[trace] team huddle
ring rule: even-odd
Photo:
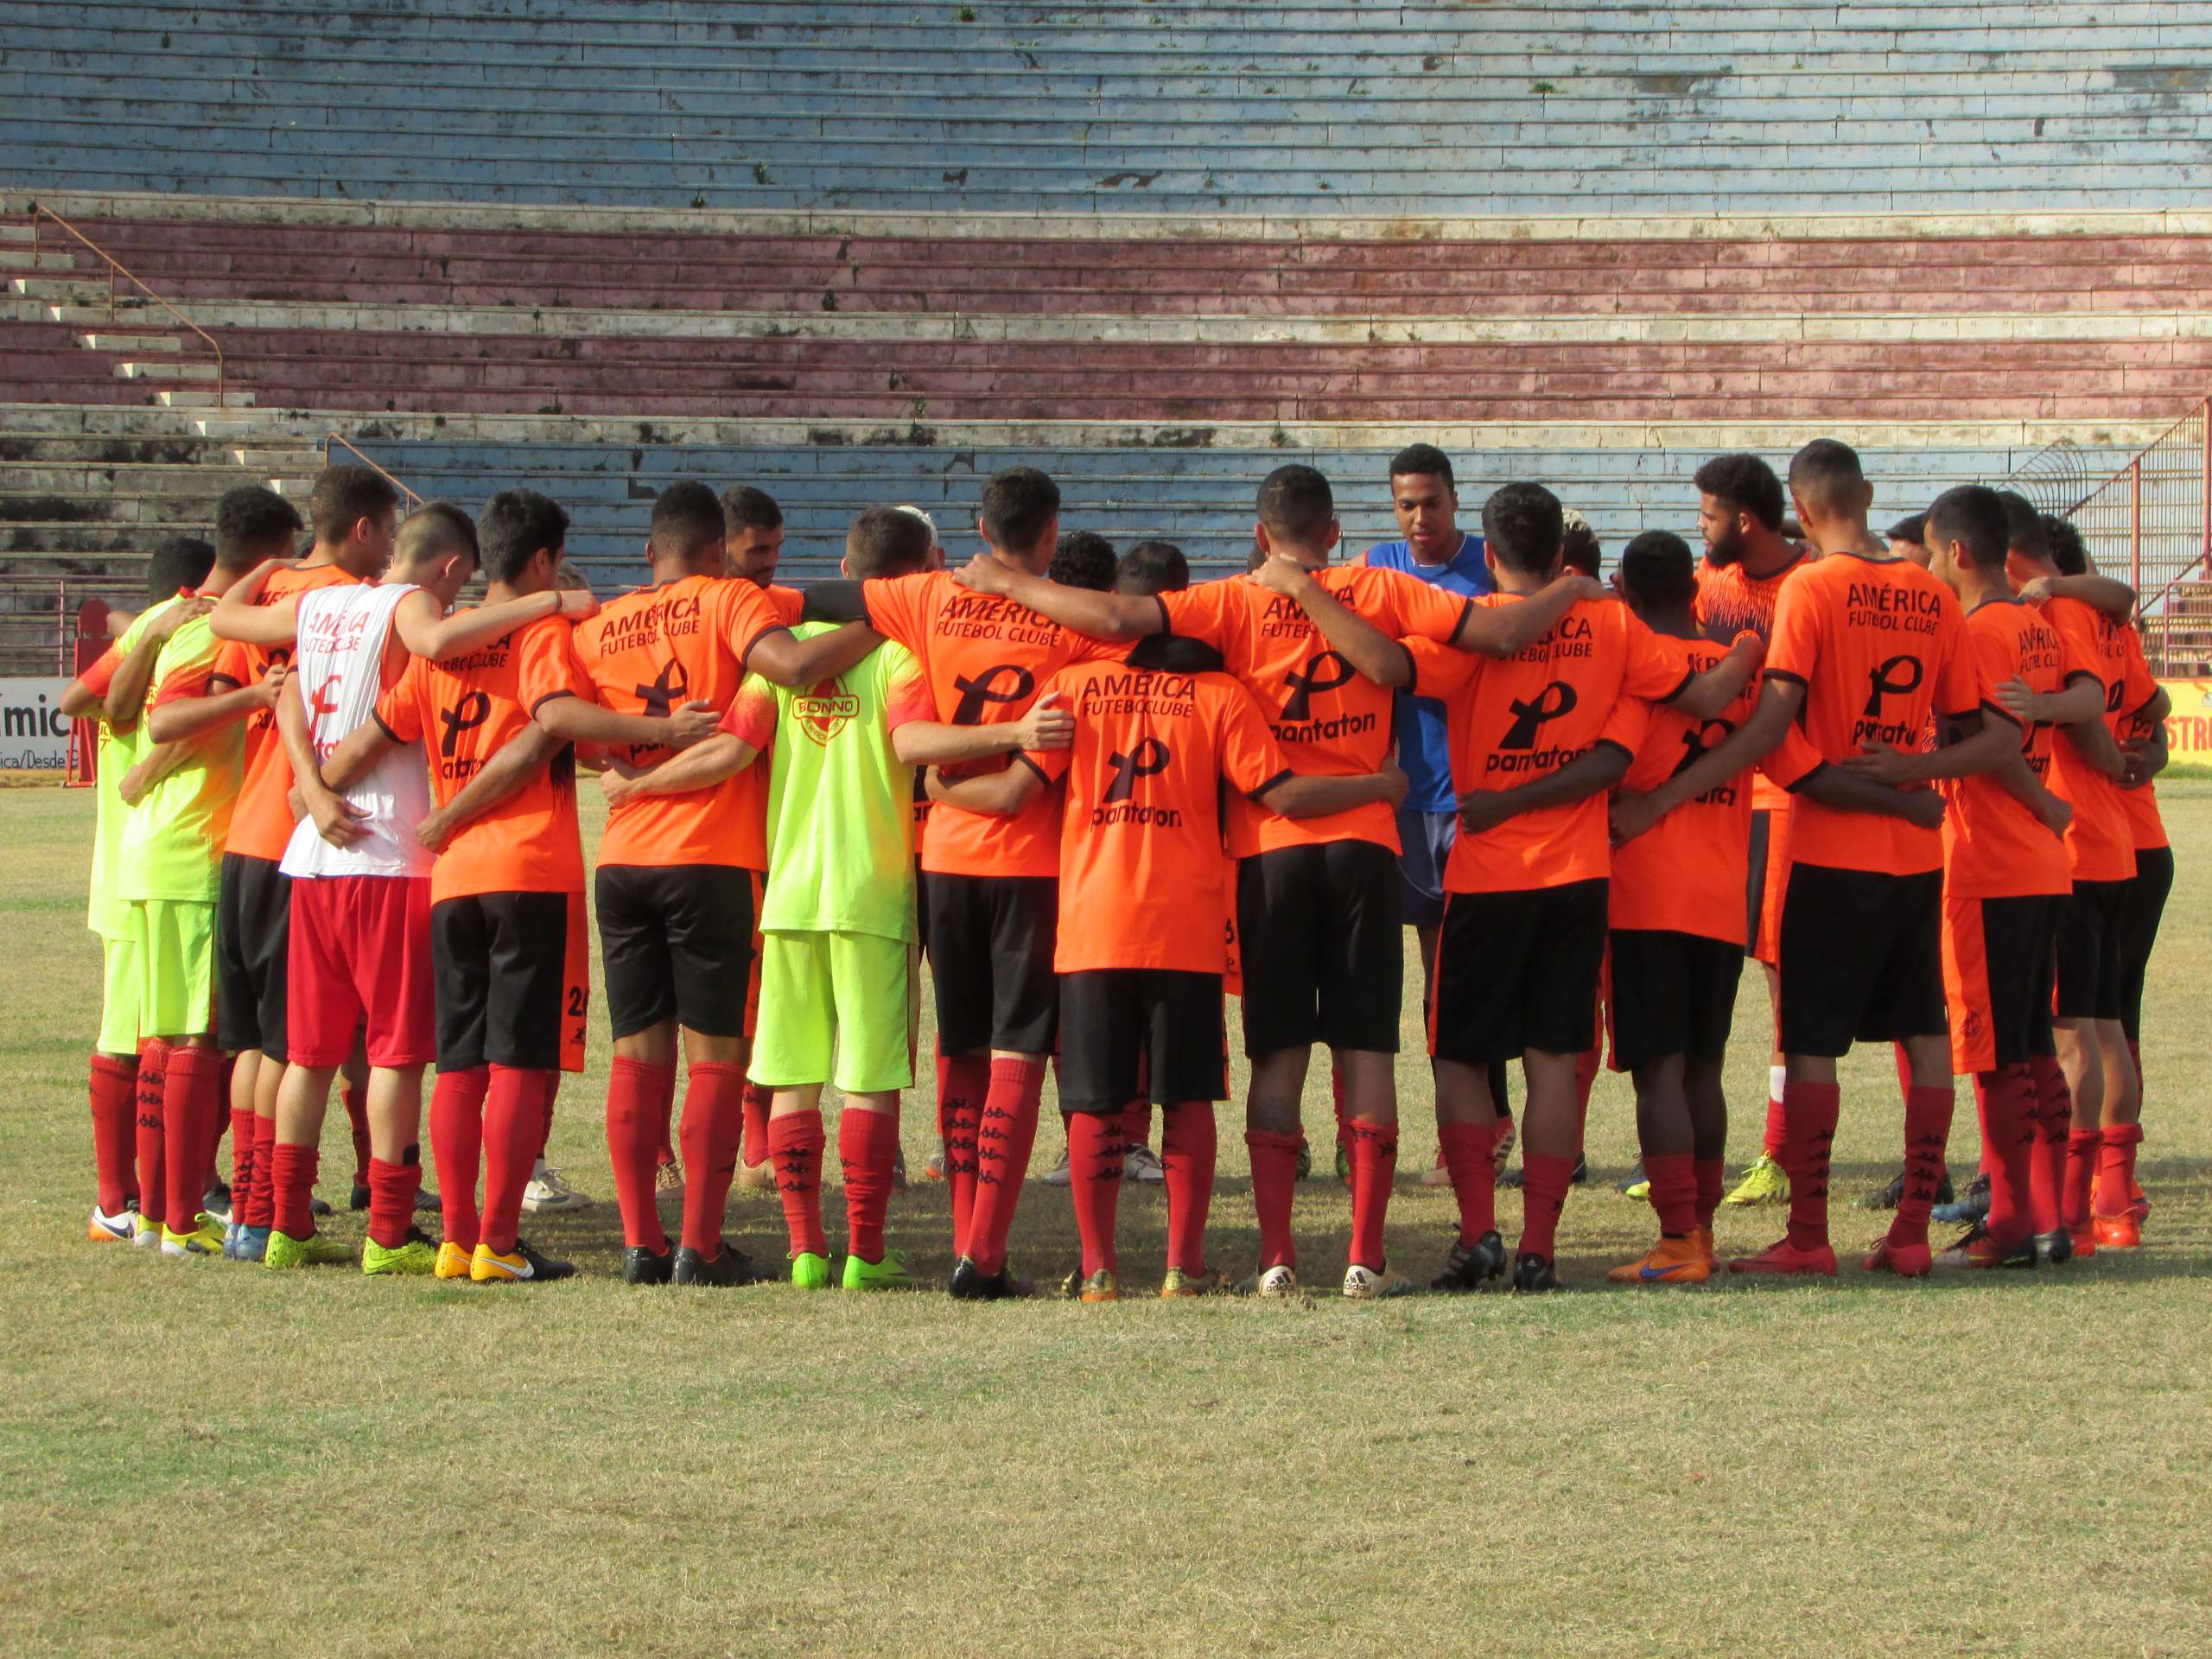
[[[1364,1300],[1412,1290],[1383,1249],[1397,1152],[1404,926],[1418,931],[1440,1152],[1459,1221],[1430,1288],[1547,1290],[1600,1060],[1630,1075],[1656,1243],[1610,1278],[1657,1286],[1710,1279],[1719,1205],[1787,1202],[1786,1235],[1732,1273],[1834,1274],[1827,1211],[1840,1058],[1860,1041],[1895,1045],[1905,1122],[1893,1220],[1868,1270],[2028,1267],[2140,1243],[2140,1001],[2172,864],[2154,798],[2167,710],[2131,621],[2136,594],[2091,569],[2072,527],[2009,493],[1962,486],[1878,537],[1857,455],[1821,439],[1777,474],[1750,454],[1697,469],[1703,558],[1664,531],[1635,537],[1601,585],[1594,537],[1542,486],[1507,484],[1460,532],[1450,461],[1418,443],[1389,462],[1401,539],[1344,563],[1331,486],[1311,467],[1280,467],[1260,486],[1250,569],[1197,583],[1175,547],[1061,534],[1058,488],[1030,467],[990,479],[977,520],[984,550],[954,571],[918,509],[871,507],[852,521],[839,581],[775,584],[782,515],[760,491],[671,484],[651,514],[651,585],[599,605],[563,564],[567,516],[533,490],[413,511],[370,468],[329,467],[300,515],[259,486],[223,497],[213,543],[164,543],[142,611],[63,703],[101,722],[90,921],[106,953],[104,1008],[90,1071],[97,1189],[88,1236],[286,1269],[353,1259],[317,1226],[318,1147],[334,1083],[353,1124],[362,1272],[513,1283],[573,1273],[519,1236],[524,1214],[583,1203],[543,1161],[561,1072],[582,1070],[591,988],[577,772],[596,772],[608,809],[592,880],[613,1054],[604,1116],[629,1283],[905,1288],[918,1282],[886,1235],[925,957],[935,995],[938,1123],[958,1299],[1029,1295],[1007,1250],[1053,1066],[1081,1255],[1068,1294],[1116,1300],[1118,1194],[1147,1163],[1166,1188],[1166,1296],[1300,1294],[1293,1199],[1309,1161],[1300,1104],[1315,1045],[1326,1045],[1351,1217],[1342,1294]],[[1722,1068],[1745,957],[1761,963],[1775,1010],[1764,1147],[1730,1193]],[[1239,1277],[1206,1254],[1232,995],[1239,996],[1258,1261]],[[1972,1077],[1983,1152],[1957,1243],[1933,1249],[1957,1075]],[[736,1181],[778,1189],[789,1262],[772,1272],[721,1236]],[[823,1086],[835,1084],[847,1238],[835,1270],[821,1193]],[[1518,1181],[1524,1220],[1510,1249],[1497,1227],[1496,1189]],[[664,1231],[659,1195],[681,1188],[679,1236]]]

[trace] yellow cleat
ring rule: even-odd
[[[433,1271],[434,1277],[442,1280],[465,1280],[470,1278],[474,1250],[448,1239],[439,1245]]]
[[[1723,1200],[1732,1206],[1762,1206],[1786,1204],[1789,1199],[1789,1180],[1781,1166],[1764,1153],[1745,1170],[1737,1186]]]

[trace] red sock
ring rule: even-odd
[[[1043,1063],[1019,1058],[995,1058],[990,1062],[989,1087],[983,1102],[978,1135],[977,1188],[970,1223],[968,1253],[985,1276],[998,1274],[1005,1266],[1008,1237],[1033,1146],[1045,1071]]]
[[[1649,1198],[1664,1236],[1686,1237],[1698,1226],[1698,1182],[1691,1154],[1645,1154],[1641,1161],[1649,1183]]]
[[[96,1201],[104,1214],[118,1215],[136,1198],[136,1109],[138,1059],[95,1052],[91,1055],[89,1087],[96,1179]]]
[[[1697,1225],[1710,1234],[1725,1190],[1726,1178],[1725,1159],[1694,1159],[1693,1170],[1695,1196],[1694,1213]]]
[[[2041,1139],[2038,1093],[2031,1067],[2024,1063],[1974,1075],[1974,1090],[1985,1151],[1984,1163],[1990,1179],[1990,1203],[1985,1224],[1989,1234],[2005,1250],[2018,1245],[2034,1232],[2032,1186]]]
[[[403,1162],[393,1163],[372,1156],[368,1166],[370,1197],[366,1229],[368,1238],[386,1249],[397,1249],[405,1243],[410,1228],[415,1200],[423,1181],[417,1147],[409,1147]]]
[[[1945,1172],[1945,1154],[1954,1106],[1954,1090],[1948,1084],[1941,1087],[1913,1087],[1908,1091],[1904,1117],[1904,1183],[1899,1202],[1886,1236],[1892,1245],[1927,1245],[1929,1215]]]
[[[741,1159],[746,1168],[756,1167],[768,1157],[767,1131],[772,1090],[748,1082],[744,1086],[741,1105],[742,1129],[740,1145]]]
[[[340,1099],[349,1123],[355,1161],[353,1185],[369,1185],[369,1169],[372,1159],[367,1112],[365,1087],[357,1087],[341,1077],[340,1084]]]
[[[683,1244],[710,1260],[718,1253],[728,1195],[735,1173],[742,1120],[743,1071],[736,1065],[705,1062],[690,1066],[681,1127],[685,1178],[682,1230]]]
[[[1763,1153],[1771,1160],[1780,1164],[1785,1142],[1784,1104],[1770,1090],[1763,1143]]]
[[[212,1048],[179,1046],[172,1049],[167,1062],[164,1090],[164,1160],[167,1173],[166,1210],[169,1226],[181,1235],[194,1230],[205,1198],[210,1125],[218,1122],[221,1106],[221,1055]]]
[[[270,1159],[273,1228],[297,1240],[313,1236],[315,1230],[311,1202],[318,1171],[319,1152],[316,1147],[276,1142],[271,1145]]]
[[[1459,1243],[1471,1246],[1496,1228],[1495,1210],[1496,1147],[1502,1137],[1484,1126],[1453,1122],[1439,1124],[1440,1148],[1459,1209]]]
[[[2130,1205],[2135,1149],[2143,1138],[2139,1123],[2121,1123],[2106,1126],[2101,1133],[2101,1142],[2095,1164],[2094,1187],[2095,1215],[2125,1215]]]
[[[778,1185],[786,1223],[791,1255],[810,1253],[826,1257],[828,1251],[820,1211],[819,1179],[825,1136],[819,1110],[809,1110],[772,1117],[769,1128],[770,1154],[776,1165]]]
[[[656,1154],[665,1115],[663,1102],[672,1096],[673,1071],[618,1054],[613,1058],[606,1112],[606,1127],[610,1160],[626,1248],[645,1248],[658,1255],[665,1253],[669,1246],[655,1204]]]
[[[465,1069],[441,1069],[436,1075],[429,1103],[429,1128],[442,1211],[443,1239],[472,1254],[481,1237],[482,1221],[476,1199],[486,1133],[485,1103],[490,1083],[490,1068],[480,1066]]]
[[[1523,1184],[1524,1224],[1516,1253],[1551,1257],[1554,1252],[1556,1228],[1571,1183],[1575,1160],[1574,1157],[1523,1151]]]
[[[2063,1069],[2054,1056],[2037,1055],[2030,1063],[2036,1095],[2037,1138],[2031,1174],[2031,1211],[2034,1230],[2040,1235],[2054,1232],[2062,1227],[2072,1109],[2070,1095]]]
[[[2103,1131],[2076,1127],[2069,1133],[2064,1188],[2062,1201],[2063,1223],[2070,1230],[2084,1230],[2090,1224],[2092,1187],[2099,1162]]]
[[[1379,1272],[1386,1266],[1384,1230],[1399,1149],[1396,1124],[1379,1124],[1361,1117],[1347,1120],[1351,1181],[1351,1233],[1348,1253],[1350,1262]]]
[[[1122,1139],[1118,1114],[1109,1116],[1084,1111],[1066,1115],[1071,1192],[1081,1243],[1083,1274],[1086,1277],[1099,1271],[1116,1272],[1118,1263],[1115,1236],[1116,1211],[1122,1180]]]
[[[164,1089],[170,1046],[158,1039],[147,1039],[140,1044],[135,1103],[135,1142],[141,1214],[148,1222],[162,1222],[167,1216]]]
[[[1787,1236],[1789,1243],[1802,1249],[1818,1249],[1829,1244],[1827,1219],[1830,1158],[1840,1112],[1840,1085],[1789,1083],[1784,1088],[1784,1140],[1783,1162],[1790,1188]]]
[[[544,1096],[553,1086],[553,1072],[490,1065],[481,1124],[485,1182],[480,1240],[495,1252],[505,1255],[515,1249],[524,1196],[532,1173],[539,1134],[544,1118]]]
[[[849,1105],[840,1115],[839,1150],[845,1197],[849,1253],[873,1265],[881,1262],[885,1254],[884,1229],[892,1191],[899,1135],[899,1119],[895,1113],[858,1109]]]
[[[250,1108],[242,1110],[233,1108],[231,1112],[232,1214],[234,1220],[243,1224],[247,1222],[252,1189],[256,1178],[256,1121]]]
[[[1217,1140],[1213,1103],[1207,1101],[1170,1105],[1162,1111],[1162,1160],[1165,1166],[1167,1207],[1167,1265],[1194,1275],[1205,1272],[1204,1234],[1209,1214],[1217,1160]]]
[[[1290,1225],[1299,1157],[1306,1144],[1303,1134],[1287,1135],[1248,1129],[1245,1137],[1250,1161],[1252,1188],[1260,1236],[1260,1269],[1279,1265],[1295,1266],[1295,1251]]]
[[[974,1255],[973,1211],[978,1185],[978,1145],[983,1104],[990,1083],[990,1062],[987,1056],[939,1057],[940,1125],[946,1148],[946,1179],[950,1192],[956,1256]]]
[[[253,1157],[251,1185],[248,1195],[246,1224],[267,1229],[275,1225],[276,1132],[274,1117],[256,1114],[253,1120]],[[276,1064],[264,1058],[264,1065]]]

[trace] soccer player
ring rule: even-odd
[[[1915,513],[1895,523],[1885,532],[1891,556],[1924,565],[1929,563],[1930,556],[1924,539],[1925,513]]]
[[[1344,1072],[1351,1146],[1354,1219],[1343,1294],[1356,1300],[1405,1293],[1410,1282],[1387,1271],[1382,1235],[1398,1141],[1394,1065],[1403,988],[1395,820],[1378,802],[1351,811],[1297,821],[1239,807],[1230,819],[1230,848],[1240,855],[1237,923],[1243,972],[1245,1046],[1254,1065],[1246,1121],[1262,1249],[1254,1288],[1265,1296],[1297,1293],[1290,1211],[1304,1140],[1299,1105],[1313,1044],[1327,1043]],[[1389,747],[1390,685],[1354,667],[1326,638],[1319,614],[1357,614],[1388,640],[1407,635],[1475,650],[1511,652],[1539,635],[1589,583],[1578,577],[1557,583],[1525,613],[1492,613],[1448,592],[1382,569],[1327,566],[1340,532],[1328,481],[1311,467],[1291,465],[1273,471],[1259,489],[1255,543],[1274,555],[1262,569],[1291,591],[1272,592],[1255,580],[1216,582],[1147,599],[1055,588],[988,557],[970,563],[958,579],[1097,638],[1126,640],[1168,631],[1213,645],[1260,702],[1289,762],[1304,775],[1374,775]],[[1402,651],[1390,647],[1391,685],[1405,683]]]
[[[734,486],[722,492],[720,499],[725,527],[725,558],[728,575],[767,590],[772,585],[785,540],[785,518],[779,505],[767,493],[751,486]]]
[[[289,886],[279,866],[295,824],[289,804],[292,769],[276,733],[274,708],[254,715],[247,723],[245,777],[226,842],[216,931],[218,1046],[235,1057],[231,1103],[233,1117],[250,1102],[255,1121],[251,1165],[238,1249],[249,1253],[264,1249],[271,1226],[276,1097],[285,1066]],[[258,604],[274,607],[312,588],[374,580],[388,563],[397,520],[397,493],[388,481],[367,467],[341,464],[324,469],[310,493],[308,517],[315,542],[297,564],[275,570],[254,589]],[[219,654],[207,685],[211,696],[255,684],[289,664],[293,645],[288,639],[264,647],[234,640],[210,620],[217,638],[231,641]],[[368,1151],[365,1091],[349,1075],[344,1094],[356,1148],[355,1187],[365,1185]]]
[[[86,1229],[91,1242],[134,1242],[152,1249],[161,1243],[161,1137],[158,1131],[141,1140],[138,1104],[142,1090],[158,1101],[162,1060],[158,1049],[149,1056],[139,1029],[142,969],[132,918],[117,879],[120,843],[132,805],[120,792],[125,775],[156,748],[141,718],[160,652],[176,632],[209,605],[188,596],[206,576],[215,556],[213,545],[188,537],[164,541],[148,560],[147,603],[95,662],[65,690],[59,702],[63,715],[99,721],[95,765],[95,827],[89,887],[87,928],[102,941],[103,1007],[90,1063],[90,1099],[95,1168],[95,1197]],[[158,1104],[148,1115],[158,1125]]]
[[[1903,1043],[1910,1069],[1904,1135],[1906,1177],[1888,1236],[1865,1266],[1916,1277],[1932,1268],[1926,1228],[1941,1179],[1952,1108],[1950,1059],[1941,960],[1942,848],[1936,830],[1808,798],[1794,804],[1780,944],[1780,1020],[1785,1068],[1783,1166],[1790,1185],[1788,1236],[1764,1251],[1731,1263],[1732,1272],[1833,1276],[1836,1265],[1827,1227],[1829,1156],[1840,1109],[1836,1062],[1857,1041]],[[1957,597],[1923,568],[1891,556],[1866,524],[1872,491],[1851,448],[1825,438],[1805,445],[1791,460],[1788,486],[1799,518],[1824,556],[1798,570],[1781,588],[1758,708],[1707,760],[1736,769],[1768,753],[1794,721],[1822,760],[1891,785],[1972,776],[2002,766],[2018,748],[2011,722],[1984,718]],[[1934,711],[1950,720],[1956,741],[1936,751],[1907,753],[1897,745],[1920,745]]]
[[[1046,688],[1068,700],[1077,722],[1071,748],[1022,756],[1024,767],[931,787],[934,799],[988,812],[1013,813],[1065,779],[1056,969],[1063,978],[1062,1109],[1066,1118],[1082,1260],[1069,1289],[1086,1304],[1118,1300],[1116,1216],[1124,1170],[1122,1121],[1127,1103],[1141,1085],[1162,1110],[1170,1227],[1164,1298],[1175,1299],[1227,1290],[1230,1277],[1205,1264],[1203,1237],[1216,1166],[1214,1103],[1227,1096],[1223,982],[1228,919],[1227,892],[1217,878],[1224,785],[1272,812],[1307,818],[1395,802],[1404,780],[1390,766],[1373,776],[1295,777],[1248,690],[1224,671],[1219,652],[1185,638],[1153,636],[1119,662],[1095,661],[1063,669]]]
[[[1698,569],[1697,620],[1707,638],[1725,645],[1746,630],[1770,642],[1777,601],[1783,583],[1819,552],[1782,535],[1786,504],[1782,481],[1756,454],[1738,453],[1713,457],[1702,463],[1694,475],[1705,556]],[[1751,812],[1747,869],[1748,954],[1762,965],[1775,1022],[1763,1147],[1725,1201],[1736,1206],[1785,1202],[1789,1190],[1780,1164],[1783,1071],[1778,1025],[1779,994],[1776,968],[1783,893],[1787,873],[1789,797],[1763,772],[1754,772],[1751,785]]]
[[[766,1275],[721,1237],[721,1217],[738,1157],[745,1059],[744,1016],[753,953],[755,876],[766,867],[760,817],[744,810],[745,791],[732,779],[709,791],[631,802],[610,813],[594,880],[614,1052],[607,1107],[607,1137],[625,1236],[624,1277],[629,1283],[744,1284]],[[748,667],[780,684],[810,684],[841,673],[876,642],[859,628],[799,642],[763,588],[725,577],[727,529],[721,505],[706,485],[682,480],[664,488],[652,510],[646,551],[654,584],[617,598],[574,631],[573,646],[603,706],[621,715],[662,715],[691,700],[726,710]],[[681,1246],[671,1251],[654,1204],[656,1157],[672,1103],[679,1030],[690,1072],[681,1132],[686,1166]],[[615,752],[624,765],[650,765],[658,750],[639,745]]]

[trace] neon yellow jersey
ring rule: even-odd
[[[220,858],[243,780],[245,721],[239,720],[193,739],[181,764],[156,784],[125,819],[117,870],[123,897],[128,900],[157,899],[213,903],[219,895]],[[206,696],[219,645],[205,614],[185,622],[164,645],[156,661],[146,709],[177,699]]]
[[[837,931],[914,939],[913,769],[896,760],[889,733],[907,720],[936,718],[917,659],[902,645],[887,641],[841,677],[797,692],[749,676],[722,722],[772,766],[766,816],[767,873],[759,927],[764,931]],[[823,632],[828,625],[805,624],[794,631],[803,638]]]
[[[95,830],[89,883],[87,926],[92,932],[111,940],[130,937],[131,918],[118,882],[120,848],[125,823],[130,812],[119,796],[121,779],[150,745],[144,738],[143,709],[128,728],[118,730],[104,718],[100,719],[95,760]],[[105,698],[115,673],[162,606],[155,605],[142,610],[125,631],[81,677],[96,695]]]

